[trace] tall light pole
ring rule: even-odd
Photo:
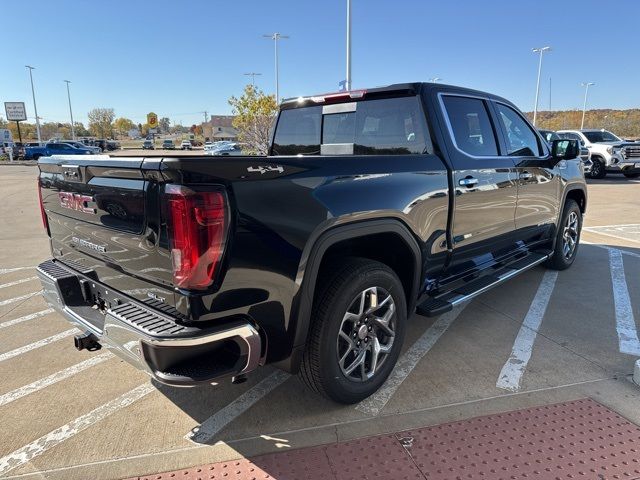
[[[41,133],[40,128],[39,117],[37,111],[35,95],[34,86],[33,82],[32,71],[32,70],[36,68],[31,66],[26,65],[25,67],[29,70],[30,79],[31,83],[32,95],[33,99],[34,109],[36,120],[37,135],[38,139],[38,143],[41,144],[42,140],[41,139]]]
[[[580,84],[582,85],[580,86],[585,87],[585,93],[583,106],[583,110],[581,126],[580,128],[582,129],[584,128],[587,100],[589,88],[590,86],[594,86],[596,84],[593,82],[584,82]]]
[[[263,74],[255,72],[250,72],[248,73],[244,73],[243,75],[247,76],[251,76],[251,81],[252,85],[255,85],[255,76],[260,76]]]
[[[433,77],[428,80],[429,83],[437,83],[443,80],[439,77]]]
[[[69,85],[71,82],[67,80],[63,80],[66,84],[68,96],[68,100],[70,113],[71,123],[71,128],[72,140],[76,141],[74,125],[70,95],[70,89]]]
[[[536,48],[532,49],[533,53],[539,53],[539,64],[537,78],[536,94],[535,98],[534,113],[533,124],[536,125],[537,113],[538,106],[539,100],[540,80],[542,64],[542,59],[544,52],[552,51],[550,46],[546,46],[544,47]]]
[[[262,36],[274,40],[275,64],[275,72],[276,94],[276,104],[279,104],[279,77],[278,54],[278,40],[282,39],[286,39],[291,38],[287,35],[283,35],[277,32],[271,34],[266,34]]]
[[[346,19],[347,23],[346,28],[346,69],[345,86],[345,90],[347,91],[351,90],[352,86],[351,67],[351,24],[352,26],[351,17],[351,0],[347,0],[347,10]]]

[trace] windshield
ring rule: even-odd
[[[618,142],[622,140],[612,133],[607,131],[591,131],[587,132],[582,132],[587,138],[590,142],[594,143],[613,142]]]

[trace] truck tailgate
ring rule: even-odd
[[[92,269],[98,281],[136,299],[147,302],[160,298],[164,304],[174,305],[174,295],[171,283],[172,273],[166,238],[161,238],[157,184],[152,179],[159,168],[159,159],[127,158],[118,159],[105,156],[56,156],[39,159],[39,181],[43,207],[47,215],[53,255],[58,260]]]

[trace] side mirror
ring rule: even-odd
[[[552,143],[552,157],[556,164],[557,163],[563,160],[567,160],[574,159],[579,157],[580,151],[579,142],[576,140],[562,139],[560,140],[554,140]]]

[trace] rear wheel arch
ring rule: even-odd
[[[422,254],[417,241],[407,226],[398,220],[392,219],[382,219],[355,223],[333,228],[322,234],[314,243],[307,258],[303,279],[292,308],[295,324],[295,330],[292,355],[287,364],[281,366],[294,373],[298,371],[305,343],[309,334],[314,297],[319,290],[319,282],[331,264],[344,257],[356,257],[372,259],[388,265],[399,277],[404,288],[408,314],[414,309],[422,273]]]

